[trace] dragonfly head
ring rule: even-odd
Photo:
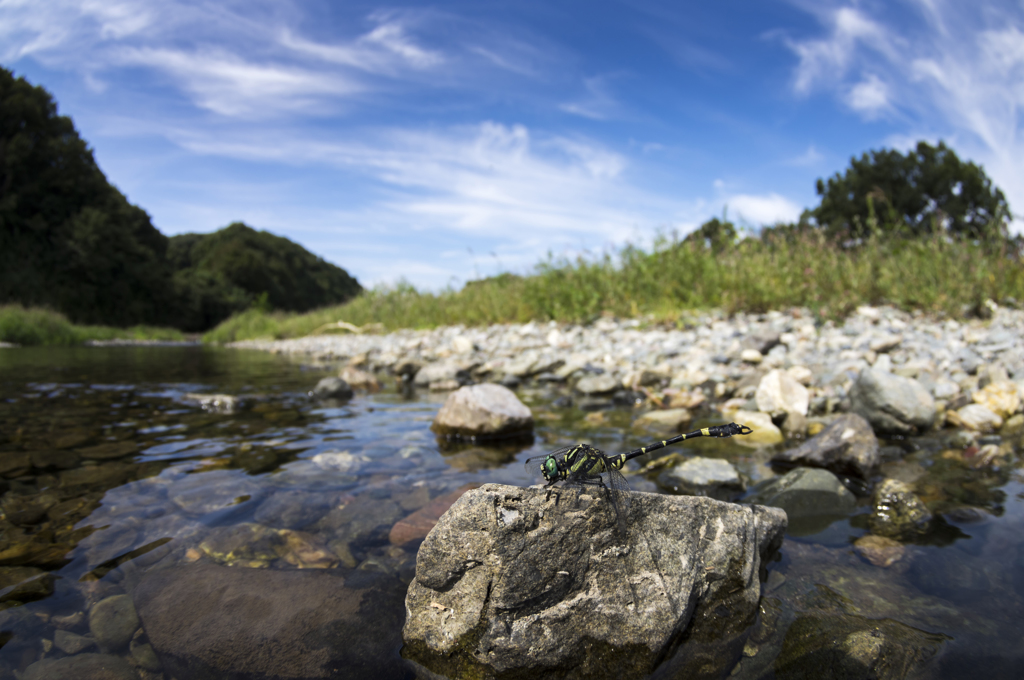
[[[548,456],[542,465],[541,470],[546,481],[550,482],[557,481],[559,478],[558,462],[554,456]]]

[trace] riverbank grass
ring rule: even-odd
[[[0,341],[25,346],[50,345],[74,345],[93,340],[109,340],[118,339],[180,341],[185,339],[185,334],[175,329],[146,326],[136,326],[129,328],[117,328],[105,326],[79,325],[73,324],[62,314],[44,308],[26,308],[18,304],[0,305]]]
[[[462,289],[429,294],[406,284],[367,291],[346,304],[298,314],[252,309],[230,318],[204,336],[205,342],[228,342],[241,339],[299,337],[316,332],[327,332],[338,320],[354,326],[381,324],[388,330],[460,324],[469,326],[530,321],[587,322],[606,312],[623,318],[649,314],[660,320],[674,320],[687,311],[721,308],[729,313],[807,307],[823,318],[843,318],[860,305],[890,304],[903,309],[943,314],[955,318],[975,313],[988,300],[1011,304],[1024,299],[1024,268],[1018,255],[1007,246],[948,239],[943,236],[913,239],[874,237],[853,246],[828,240],[819,231],[774,233],[770,230],[760,238],[749,238],[716,251],[709,245],[661,237],[649,252],[632,246],[600,258],[541,262],[529,276],[506,274],[466,284]]]

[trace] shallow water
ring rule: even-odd
[[[0,680],[41,659],[66,656],[54,642],[59,631],[88,634],[88,607],[112,595],[131,592],[153,566],[192,562],[277,570],[319,568],[377,575],[373,585],[399,603],[414,572],[417,541],[402,543],[392,531],[398,522],[434,500],[473,484],[532,484],[521,464],[527,457],[582,440],[613,453],[646,444],[652,437],[630,429],[636,410],[625,406],[590,412],[554,406],[559,387],[523,388],[518,395],[536,414],[536,439],[502,447],[440,446],[428,428],[445,395],[399,390],[391,379],[378,394],[359,393],[347,403],[315,403],[306,394],[329,370],[305,367],[269,353],[201,347],[0,349],[0,488],[5,492],[0,557]],[[946,432],[915,440],[890,442],[888,474],[914,477],[919,494],[934,512],[947,513],[890,568],[873,567],[852,551],[853,540],[867,533],[865,499],[854,513],[819,525],[795,525],[766,584],[763,613],[736,673],[737,677],[770,677],[789,628],[812,616],[847,622],[857,619],[890,620],[928,636],[919,655],[925,677],[1019,677],[1024,629],[1024,481],[1020,471],[1020,440],[1006,441],[999,465],[973,469]],[[751,486],[776,474],[767,463],[772,451],[746,448],[732,441],[699,440],[670,451],[728,458]],[[390,630],[377,677],[399,677],[411,672],[400,657],[400,630]],[[235,411],[204,410],[189,393],[229,393],[242,401]],[[653,475],[628,477],[635,490],[660,491]],[[132,651],[147,642],[145,631],[114,652],[137,660]],[[154,666],[139,677],[166,677]]]

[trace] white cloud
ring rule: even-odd
[[[780,222],[793,222],[797,220],[801,212],[801,207],[792,201],[775,193],[763,195],[740,194],[731,196],[727,202],[729,211],[737,216],[740,220],[757,226],[768,225]]]
[[[850,107],[856,111],[863,113],[870,118],[875,117],[889,106],[889,89],[875,74],[869,74],[866,78],[852,87],[846,97],[846,101]]]
[[[561,104],[559,108],[565,112],[596,120],[605,120],[615,116],[619,109],[619,105],[609,92],[608,77],[594,77],[585,79],[584,84],[587,94],[584,98],[571,102]]]
[[[794,72],[794,90],[801,95],[817,89],[834,90],[846,105],[869,120],[884,112],[905,128],[890,135],[890,139],[907,138],[924,129],[929,132],[921,138],[946,140],[961,156],[982,164],[990,177],[1004,190],[1013,210],[1024,213],[1024,127],[1020,112],[1024,110],[1024,6],[1001,3],[959,3],[942,0],[913,0],[908,3],[921,19],[885,20],[886,5],[849,4],[839,9],[820,10],[816,5],[807,8],[821,20],[827,36],[787,42],[799,59]],[[1017,230],[1024,229],[1024,222],[1017,222]]]

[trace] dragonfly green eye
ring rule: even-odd
[[[554,478],[557,473],[557,463],[554,457],[548,457],[544,463],[543,470],[545,477],[550,478]]]

